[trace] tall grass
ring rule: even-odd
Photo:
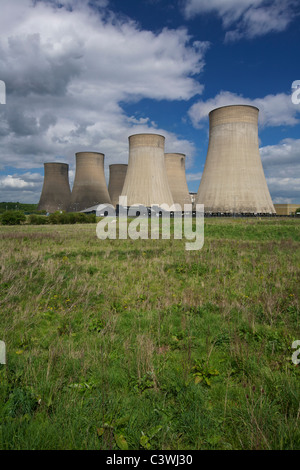
[[[7,449],[251,449],[300,449],[299,415],[299,366],[292,363],[292,342],[300,338],[299,311],[300,222],[296,219],[220,219],[206,220],[204,248],[190,253],[184,249],[184,240],[98,240],[93,225],[0,227],[1,248],[0,339],[5,341],[7,349],[7,366],[0,366],[0,449]]]

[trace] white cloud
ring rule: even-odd
[[[299,189],[300,185],[300,178],[290,178],[268,177],[266,179],[270,192],[273,201],[279,203],[289,203],[300,204],[300,193]]]
[[[244,104],[255,106],[259,108],[259,122],[261,126],[268,127],[285,125],[292,126],[298,124],[300,121],[300,106],[292,104],[291,97],[292,96],[282,93],[275,95],[268,95],[263,98],[250,99],[227,91],[221,91],[217,96],[205,102],[200,100],[191,107],[188,113],[195,127],[201,127],[205,122],[208,123],[208,115],[210,111],[219,107],[231,105]]]
[[[213,13],[222,19],[223,26],[226,31],[225,41],[235,41],[243,37],[250,38],[258,37],[273,32],[280,32],[285,30],[295,17],[298,5],[298,0],[185,0],[184,7],[184,12],[187,19],[191,18],[199,14]]]
[[[223,19],[225,24],[230,24],[239,19],[245,12],[248,8],[257,6],[263,3],[264,0],[197,0],[185,0],[184,10],[186,17],[190,18],[195,16],[199,14],[215,12]]]
[[[115,16],[109,19],[88,8],[74,8],[71,12],[64,9],[53,9],[49,4],[39,3],[32,9],[28,0],[22,0],[24,17],[16,23],[13,17],[21,3],[17,0],[15,5],[10,7],[10,15],[5,22],[0,21],[1,33],[1,49],[2,73],[9,89],[16,94],[61,95],[68,91],[71,99],[79,95],[81,99],[90,103],[99,101],[108,106],[112,99],[114,104],[122,100],[136,100],[142,97],[157,99],[189,99],[196,93],[201,93],[202,87],[191,76],[201,71],[203,67],[203,55],[206,43],[191,44],[191,39],[185,29],[172,30],[166,29],[157,34],[140,29],[133,21],[119,21]],[[3,0],[6,5],[9,0]],[[80,5],[86,2],[76,2]]]
[[[296,203],[297,205],[297,202],[292,202],[295,201],[291,198],[281,197],[275,197],[273,200],[273,204],[292,204]],[[299,206],[300,208],[300,203]]]
[[[35,188],[37,185],[39,188],[41,181],[41,175],[31,175],[27,174],[27,175],[20,176],[16,175],[8,175],[0,177],[0,189],[3,190],[9,189],[12,190]],[[38,180],[38,182],[32,181],[28,181],[28,179],[31,180]]]
[[[2,0],[0,23],[0,61],[1,77],[7,85],[7,105],[0,107],[0,141],[1,163],[20,169],[42,168],[44,161],[64,161],[70,164],[70,171],[74,170],[75,152],[83,150],[93,150],[105,153],[106,170],[110,163],[126,162],[128,158],[128,135],[141,132],[155,132],[165,134],[167,151],[178,151],[188,154],[188,163],[192,157],[195,148],[192,143],[157,127],[148,117],[138,118],[126,115],[122,107],[123,103],[133,103],[143,98],[158,100],[187,100],[203,91],[203,87],[195,78],[203,69],[205,52],[208,46],[206,42],[193,42],[186,29],[171,30],[166,28],[157,33],[143,30],[130,19],[120,19],[105,8],[108,2],[98,1],[98,10],[90,8],[88,0],[35,2],[35,6],[30,0]]]
[[[9,202],[12,201],[25,203],[29,203],[38,202],[39,197],[41,193],[43,182],[43,176],[39,173],[25,172],[27,173],[16,173],[12,175],[0,175],[0,188],[1,200]]]
[[[260,148],[260,152],[265,173],[270,192],[275,203],[288,203],[288,202],[300,204],[300,139],[293,139],[289,138],[283,140],[276,145],[270,145]]]
[[[273,145],[265,146],[260,149],[261,157],[265,168],[268,169],[273,168],[276,173],[282,172],[283,176],[287,176],[287,171],[291,171],[290,176],[300,175],[300,139],[294,139],[288,138],[283,140],[277,145]]]
[[[187,182],[193,182],[198,181],[200,183],[201,178],[202,176],[202,172],[199,172],[195,173],[187,173],[186,176]]]

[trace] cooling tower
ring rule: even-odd
[[[126,164],[113,164],[109,166],[110,172],[108,190],[110,196],[111,202],[114,207],[119,203],[119,196],[121,195],[124,184],[125,179],[128,165]]]
[[[68,170],[69,172],[69,165],[64,163],[44,163],[44,181],[41,195],[37,210],[45,210],[50,213],[60,210],[67,210],[70,202],[71,194],[69,183]]]
[[[74,183],[71,196],[71,201],[69,210],[75,212],[80,211],[99,204],[111,203],[105,178],[104,171],[104,154],[96,152],[78,152],[76,155],[76,170]]]
[[[188,188],[186,179],[185,166],[185,155],[180,153],[165,153],[165,162],[168,180],[169,185],[173,199],[174,203],[180,205],[183,211],[184,209],[184,204],[191,204],[191,197]]]
[[[235,105],[218,108],[209,113],[209,123],[210,129],[208,150],[204,170],[195,203],[204,204],[205,213],[243,213],[247,214],[260,213],[270,214],[275,212],[266,181],[259,152],[258,129],[258,108],[245,105]]]
[[[127,196],[127,205],[130,206],[140,204],[146,207],[151,207],[153,204],[159,206],[166,203],[169,207],[173,205],[173,200],[169,186],[167,176],[164,157],[164,147],[165,137],[157,134],[137,134],[129,137],[129,159],[127,172],[122,192],[122,196]]]

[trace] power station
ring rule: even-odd
[[[112,204],[115,208],[119,203],[119,198],[122,192],[127,171],[128,164],[110,164],[109,167],[109,179],[108,190]]]
[[[184,204],[191,204],[191,196],[190,196],[186,179],[185,164],[186,155],[179,153],[165,153],[165,162],[168,181],[171,192],[173,198],[174,204],[179,204],[184,211]]]
[[[209,113],[209,145],[204,170],[196,198],[196,203],[204,205],[205,213],[220,214],[276,214],[271,198],[265,177],[259,152],[258,129],[258,108],[245,105],[233,105],[215,109]]]
[[[127,196],[127,206],[142,205],[146,207],[166,205],[173,206],[173,200],[168,181],[166,170],[164,154],[165,137],[157,134],[136,134],[129,137],[129,159],[127,172],[121,197]]]
[[[104,204],[106,203],[111,204],[111,200],[109,195],[104,172],[104,154],[96,152],[78,152],[76,155],[76,167],[75,178],[70,201],[69,210],[71,212],[77,212],[98,204]]]
[[[44,179],[43,186],[38,206],[38,210],[43,211],[47,211],[48,213],[52,213],[56,211],[66,211],[68,208],[70,203],[71,193],[69,182],[69,165],[65,163],[48,162],[50,163],[44,163]]]
[[[128,136],[129,151],[128,164],[110,164],[109,186],[107,187],[104,171],[104,154],[97,152],[76,152],[76,171],[72,193],[70,189],[68,175],[68,165],[63,163],[44,163],[45,172],[44,183],[38,209],[53,212],[57,210],[85,211],[101,204],[111,204],[116,207],[121,196],[121,205],[132,206],[142,205],[148,208],[165,205],[173,210],[178,203],[183,211],[185,204],[191,204],[192,198],[187,185],[185,166],[185,153],[165,153],[165,136],[158,134],[142,133]],[[203,204],[206,215],[276,215],[275,209],[271,199],[264,172],[259,151],[258,128],[258,108],[247,105],[229,105],[212,110],[209,114],[209,144],[203,173],[197,194],[193,194],[194,204]]]

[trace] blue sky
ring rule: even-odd
[[[298,45],[300,37],[300,5],[298,0],[64,0],[2,0],[0,20],[0,79],[6,83],[6,104],[0,104],[0,201],[38,202],[43,182],[43,162],[60,161],[69,163],[71,186],[75,171],[75,152],[89,150],[105,153],[106,180],[110,163],[128,163],[128,135],[151,131],[166,136],[166,151],[185,153],[187,178],[190,191],[198,191],[208,145],[208,113],[216,107],[231,104],[251,104],[260,108],[259,131],[261,157],[272,198],[275,203],[287,202],[300,203],[300,104],[292,102],[292,83],[300,78]]]

